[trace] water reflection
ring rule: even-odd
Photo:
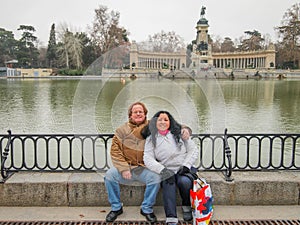
[[[300,121],[300,107],[298,103],[300,95],[300,80],[236,80],[232,81],[226,80],[200,80],[196,81],[188,80],[146,79],[139,78],[135,80],[126,79],[125,83],[118,79],[0,79],[0,121],[1,133],[6,133],[6,129],[10,129],[15,133],[96,133],[113,133],[116,127],[127,121],[127,108],[134,101],[144,101],[149,109],[148,119],[157,111],[163,109],[170,111],[179,122],[190,125],[195,133],[209,133],[222,131],[227,126],[229,133],[298,133]]]

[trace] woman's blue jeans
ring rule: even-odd
[[[111,205],[111,210],[114,211],[121,209],[122,205],[120,198],[120,184],[130,185],[135,181],[139,181],[146,185],[143,201],[141,205],[141,208],[144,213],[153,213],[153,207],[156,201],[156,197],[160,187],[160,175],[145,168],[139,168],[143,170],[138,173],[132,172],[132,178],[129,180],[123,178],[121,174],[116,168],[112,167],[106,173],[104,178],[107,194],[108,192],[108,199]]]
[[[175,183],[171,184],[170,184],[165,180],[161,182],[163,194],[164,210],[165,210],[166,220],[167,223],[177,223],[178,221],[177,217],[176,202],[176,194],[177,186],[182,200],[182,206],[186,206],[190,207],[191,206],[190,199],[190,189],[192,189],[193,185],[193,183],[187,176],[175,174]]]

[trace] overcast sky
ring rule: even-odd
[[[244,31],[251,30],[249,31],[257,30],[262,34],[270,34],[273,41],[277,40],[277,35],[273,28],[279,26],[285,12],[293,5],[300,2],[296,0],[10,0],[1,2],[0,27],[13,32],[16,38],[20,38],[20,34],[17,30],[20,24],[28,25],[32,25],[36,30],[35,34],[42,43],[42,45],[47,46],[50,30],[52,23],[58,28],[60,24],[65,23],[72,27],[73,31],[87,31],[87,26],[92,24],[95,15],[94,10],[101,5],[107,6],[110,10],[114,10],[120,12],[120,25],[125,28],[130,32],[129,38],[138,42],[146,40],[148,36],[163,31],[173,31],[182,37],[186,43],[190,43],[196,36],[195,26],[200,17],[201,6],[206,6],[206,12],[205,16],[209,23],[209,33],[214,37],[218,36],[227,37],[234,39],[244,35]]]

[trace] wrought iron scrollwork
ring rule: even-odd
[[[5,167],[5,163],[8,157],[10,149],[11,141],[11,130],[6,131],[8,132],[8,138],[6,146],[4,149],[3,153],[2,153],[1,170],[1,175],[3,179],[3,180],[7,179],[9,175],[6,168]]]
[[[228,143],[227,129],[226,127],[224,134],[224,150],[227,161],[227,165],[225,170],[224,173],[226,181],[230,182],[234,180],[231,177],[232,173],[232,169],[231,154],[231,150]]]

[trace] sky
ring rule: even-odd
[[[196,31],[195,27],[200,17],[201,6],[206,6],[205,16],[209,24],[209,34],[213,37],[219,36],[222,38],[229,37],[233,40],[244,35],[244,31],[251,31],[255,30],[259,31],[262,35],[269,34],[273,42],[278,39],[277,34],[274,28],[280,25],[285,12],[296,3],[300,3],[300,0],[209,0],[10,0],[1,2],[0,27],[13,32],[17,40],[20,36],[20,31],[16,31],[20,25],[31,25],[36,29],[35,36],[38,37],[40,46],[47,46],[50,32],[51,25],[55,22],[56,30],[63,24],[67,24],[74,32],[79,31],[88,32],[88,26],[92,25],[95,14],[94,10],[101,5],[107,6],[109,10],[119,11],[120,15],[120,26],[128,30],[130,34],[129,39],[139,42],[147,40],[149,36],[162,31],[173,31],[184,39],[184,43],[189,43],[196,38]]]

